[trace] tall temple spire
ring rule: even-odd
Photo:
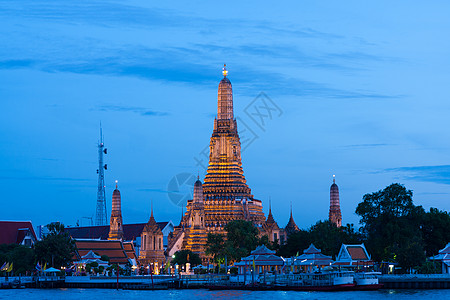
[[[154,219],[153,212],[153,200],[151,200],[151,214],[150,219]]]
[[[226,64],[224,64],[224,66],[222,70],[222,73],[225,78],[228,74],[227,67],[226,69]]]
[[[214,127],[210,143],[210,155],[208,168],[203,185],[203,189],[205,200],[212,198],[217,200],[253,198],[251,191],[246,182],[243,172],[241,157],[241,145],[237,129],[237,123],[233,116],[233,103],[232,86],[230,81],[227,76],[228,72],[224,66],[223,77],[219,84],[218,91],[218,113],[217,117],[214,121]],[[264,217],[261,212],[260,221],[262,222]]]
[[[123,238],[123,223],[121,209],[121,197],[120,192],[118,189],[118,182],[116,179],[115,184],[116,182],[116,188],[113,192],[112,201],[112,208],[110,220],[110,226],[108,238],[110,240],[122,240]]]
[[[272,215],[271,210],[271,199],[269,196],[269,215]]]
[[[193,203],[203,204],[204,199],[203,198],[203,189],[201,181],[200,182],[199,177],[196,182],[194,184],[194,190],[193,199]]]
[[[285,228],[285,230],[288,236],[293,233],[299,231],[299,229],[295,222],[293,218],[293,216],[292,201],[290,204],[290,218],[288,223]]]
[[[254,198],[244,176],[241,157],[241,143],[237,128],[237,121],[234,117],[233,110],[233,99],[232,86],[226,66],[224,64],[217,94],[217,115],[215,119],[209,146],[209,164],[202,184],[199,179],[195,182],[193,200],[187,200],[186,212],[182,215],[179,226],[176,226],[173,234],[168,243],[167,253],[173,254],[180,249],[187,249],[199,254],[205,264],[208,262],[208,257],[205,253],[205,247],[208,233],[226,234],[225,227],[229,222],[236,220],[243,220],[250,221],[258,227],[264,226],[269,231],[265,231],[272,241],[277,240],[280,235],[280,230],[272,216],[267,223],[262,206],[262,201]]]
[[[220,82],[218,90],[218,113],[217,120],[233,120],[234,116],[233,115],[233,101],[232,86],[230,80],[227,78],[228,72],[225,64],[222,72],[224,77]]]
[[[330,203],[329,216],[329,220],[333,223],[339,228],[342,224],[342,217],[340,207],[339,193],[339,189],[336,183],[335,182],[335,175],[333,175],[333,183],[330,188]]]

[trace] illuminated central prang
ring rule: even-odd
[[[253,222],[258,228],[262,229],[265,218],[262,208],[262,202],[254,198],[246,182],[242,166],[241,155],[241,145],[237,127],[237,123],[233,113],[233,99],[232,86],[228,77],[228,72],[225,65],[222,72],[223,77],[219,84],[218,91],[218,109],[210,142],[210,148],[209,163],[203,185],[199,180],[195,183],[194,192],[194,199],[188,201],[185,212],[179,225],[175,229],[173,236],[169,241],[167,253],[171,255],[179,249],[190,250],[200,255],[204,263],[208,262],[204,247],[206,243],[208,233],[215,233],[226,234],[224,227],[232,220],[245,220]]]
[[[205,206],[206,222],[207,226],[223,228],[230,220],[242,219],[252,221],[256,224],[261,224],[265,219],[262,209],[262,205],[260,200],[255,200],[246,182],[242,166],[241,155],[241,145],[238,133],[236,120],[233,113],[233,100],[232,85],[230,81],[227,77],[228,73],[225,65],[223,71],[224,78],[219,82],[218,93],[218,109],[217,116],[214,121],[214,126],[212,135],[210,141],[210,150],[209,163],[203,186],[203,191],[205,199]]]

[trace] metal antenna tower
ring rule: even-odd
[[[98,176],[98,180],[97,201],[96,210],[95,225],[106,225],[107,223],[106,198],[105,187],[104,172],[107,168],[107,164],[103,164],[103,154],[107,154],[107,150],[104,145],[101,124],[100,125],[100,141],[98,144],[98,150],[99,166],[97,170]]]

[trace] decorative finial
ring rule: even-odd
[[[271,215],[271,198],[269,195],[269,215]]]
[[[225,63],[223,69],[222,73],[225,78],[228,74],[227,67],[226,69],[226,65]]]
[[[118,188],[118,180],[115,180],[116,188],[117,190]]]
[[[151,200],[151,218],[155,218],[153,216],[153,200]]]
[[[335,183],[335,175],[333,175],[333,183]]]

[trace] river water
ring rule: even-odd
[[[200,289],[196,290],[170,290],[148,291],[123,290],[105,289],[25,289],[15,290],[12,289],[8,290],[0,290],[0,299],[19,299],[23,300],[34,299],[49,299],[47,300],[62,299],[66,300],[75,299],[92,299],[109,300],[120,299],[122,300],[152,298],[152,300],[163,299],[182,299],[191,300],[212,299],[216,300],[227,299],[245,299],[247,300],[260,299],[264,300],[273,299],[353,299],[357,300],[374,299],[378,300],[383,299],[433,299],[450,299],[450,290],[390,290],[368,291],[326,292],[308,292],[286,291],[212,291]]]

